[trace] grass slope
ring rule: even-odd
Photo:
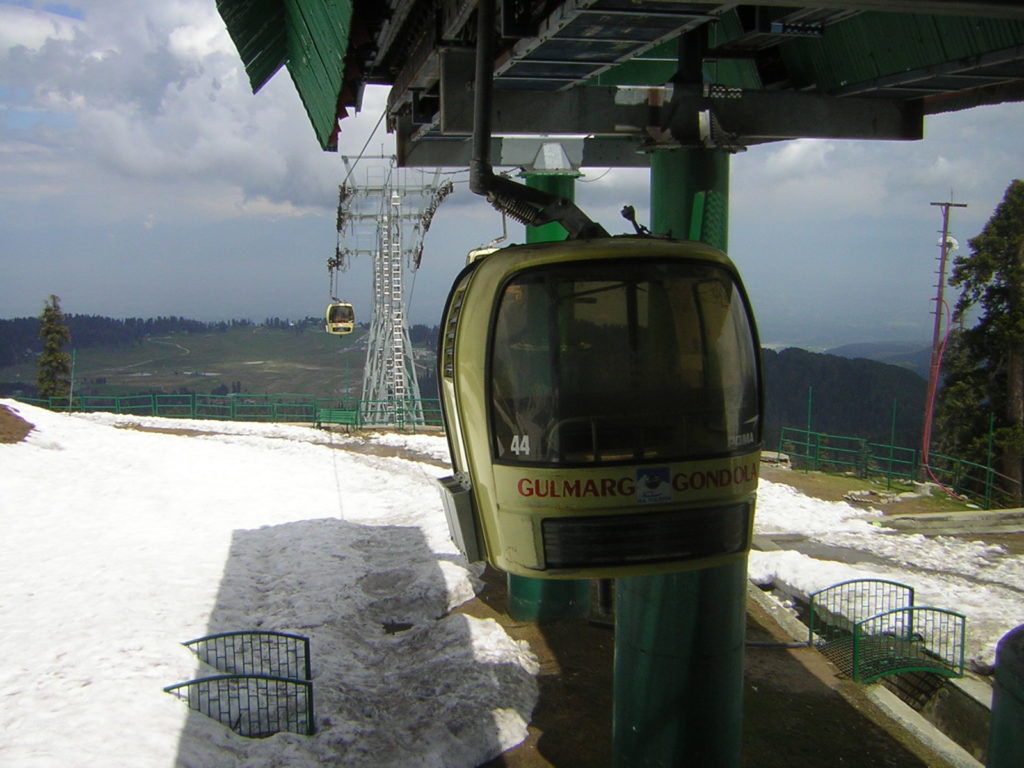
[[[328,397],[356,396],[361,383],[368,332],[361,328],[349,336],[339,337],[312,330],[278,329],[259,327],[237,327],[225,331],[199,334],[180,333],[148,338],[140,344],[123,347],[99,347],[77,351],[75,357],[75,394],[115,395],[135,393],[190,391],[208,393],[222,386],[230,389],[238,383],[243,393],[297,393]],[[36,375],[35,363],[0,368],[0,381],[33,383]]]

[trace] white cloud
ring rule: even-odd
[[[236,55],[236,51],[225,32],[223,23],[218,16],[212,15],[198,22],[180,26],[172,30],[168,36],[168,49],[180,58],[201,61],[216,54]]]
[[[769,176],[783,176],[790,178],[819,173],[827,169],[829,156],[835,149],[834,142],[811,139],[801,139],[770,146],[764,161],[765,174]]]
[[[317,294],[326,280],[324,261],[333,250],[336,186],[347,172],[339,156],[321,151],[290,77],[283,69],[255,97],[213,0],[63,0],[69,16],[0,2],[0,232],[0,268],[13,279],[0,281],[0,307],[13,316],[37,314],[40,299],[57,288],[89,293],[91,306],[69,306],[69,311],[120,314],[128,301],[138,301],[131,312],[147,313],[154,282],[167,297],[158,311],[179,315],[202,303],[197,288],[177,296],[163,261],[183,252],[239,282],[238,302],[261,297],[256,316],[289,314],[272,303],[292,295],[291,306],[302,306],[314,273]],[[838,324],[897,322],[894,296],[875,287],[887,277],[931,289],[937,212],[928,202],[954,197],[970,206],[954,214],[954,232],[962,242],[979,232],[1012,178],[1022,176],[1024,103],[927,118],[927,138],[920,142],[795,141],[757,146],[732,158],[730,217],[732,253],[760,304],[795,313],[803,324],[827,306]],[[448,285],[470,249],[501,235],[501,216],[461,184],[458,193],[443,205],[426,240],[423,268],[417,278],[415,319],[436,318]],[[631,229],[619,213],[624,204],[634,205],[641,223],[650,224],[648,174],[643,170],[588,169],[576,186],[577,205],[615,234]],[[362,112],[341,122],[340,155],[392,155],[395,138],[378,125],[389,89],[366,87]],[[270,280],[235,264],[237,247],[251,260],[262,256],[290,267]],[[347,274],[353,300],[368,303],[369,271]],[[508,221],[508,242],[524,241],[522,225]],[[292,243],[264,243],[271,231],[287,232]],[[160,259],[145,262],[140,256],[158,240]],[[853,295],[864,297],[860,307],[844,309]]]
[[[142,191],[158,180],[163,187],[161,218],[198,215],[213,218],[300,214],[312,208],[323,212],[333,208],[340,171],[336,158],[320,150],[288,74],[282,72],[255,97],[213,2],[140,3],[121,1],[83,4],[80,22],[29,9],[0,7],[0,11],[16,11],[22,27],[35,30],[35,47],[0,52],[0,84],[15,88],[22,97],[16,106],[22,125],[0,122],[0,135],[26,159],[30,146],[37,165],[65,169],[64,185],[41,184],[27,165],[0,184],[0,196],[13,196],[26,181],[39,199],[52,194],[51,203],[62,207],[68,220],[146,216],[153,205],[130,188],[142,181]],[[190,203],[204,183],[216,191],[199,206]],[[93,191],[101,187],[123,205],[104,205]],[[365,119],[346,120],[346,127],[355,134]],[[63,24],[75,34],[48,33]],[[375,93],[370,100],[375,105],[382,97]]]
[[[825,142],[796,141],[792,150],[785,146],[774,148],[754,148],[734,160],[731,193],[733,210],[747,210],[754,216],[788,227],[847,219],[853,216],[875,217],[885,213],[885,169],[873,157],[850,159],[838,148]],[[733,218],[733,226],[740,225],[739,220]]]
[[[8,5],[0,5],[0,51],[5,52],[19,45],[30,50],[38,50],[49,40],[72,40],[81,25],[77,20],[56,14]]]

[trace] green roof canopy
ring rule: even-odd
[[[255,94],[282,66],[286,65],[322,148],[333,151],[337,148],[338,117],[346,115],[344,91],[345,56],[348,48],[352,11],[351,0],[217,0],[217,8],[240,55]]]
[[[902,140],[920,139],[924,115],[1024,99],[1024,3],[1017,0],[817,0],[805,6],[794,0],[753,0],[749,3],[679,0],[504,0],[496,20],[492,135],[569,134],[587,138],[589,162],[600,165],[630,164],[652,143],[738,148],[757,143],[803,137]],[[218,9],[239,52],[255,92],[286,64],[323,149],[337,150],[339,122],[367,83],[392,85],[387,109],[388,129],[396,133],[399,165],[460,166],[467,164],[473,112],[477,0],[216,0]],[[651,88],[650,104],[637,101],[638,90]]]

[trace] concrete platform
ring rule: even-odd
[[[926,724],[909,721],[909,708],[884,696],[842,678],[822,655],[810,647],[789,647],[806,638],[806,628],[752,585],[748,591],[742,768],[818,768],[836,766],[902,768],[980,768],[971,756]],[[487,569],[483,594],[461,609],[470,615],[497,620],[514,638],[528,641],[541,662],[540,695],[526,742],[485,764],[486,768],[506,766],[513,768],[606,768],[610,767],[614,630],[607,622],[580,619],[553,622],[541,625],[511,621],[505,612],[505,575]]]
[[[898,514],[886,516],[882,522],[885,526],[893,528],[905,533],[919,533],[927,535],[978,534],[997,533],[1015,533],[1024,532],[1024,508],[993,510],[978,510],[930,513]]]

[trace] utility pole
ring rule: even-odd
[[[954,242],[949,234],[950,207],[966,208],[966,204],[947,202],[933,202],[929,205],[942,207],[943,222],[939,244],[940,251],[936,299],[935,297],[934,321],[928,386],[925,406],[922,445],[922,463],[927,471],[929,456],[934,406],[941,364],[944,336],[942,332],[942,318],[944,303],[944,292],[947,262],[950,254],[954,248]]]

